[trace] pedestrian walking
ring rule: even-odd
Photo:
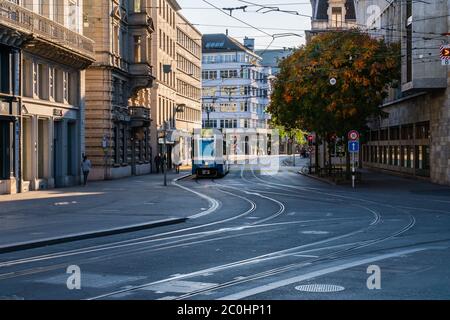
[[[156,169],[156,173],[159,174],[161,165],[161,155],[159,154],[157,154],[154,159]]]
[[[86,186],[91,167],[91,162],[86,155],[83,155],[83,159],[81,164],[82,172],[83,170],[84,182],[84,186]]]
[[[175,170],[176,174],[179,174],[180,173],[180,169],[181,165],[182,164],[180,160],[176,160],[174,163]]]

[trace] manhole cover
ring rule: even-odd
[[[325,284],[309,284],[307,285],[302,285],[295,287],[296,290],[304,292],[320,293],[339,292],[345,290],[345,288],[341,286]]]

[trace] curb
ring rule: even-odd
[[[326,183],[330,185],[337,186],[338,184],[329,180],[320,178],[321,177],[316,177],[316,176],[304,173],[302,171],[298,171],[297,173],[304,176],[321,182]]]
[[[175,182],[185,180],[193,176],[193,174],[189,173],[189,174],[187,173],[185,174],[180,177],[173,179],[173,181],[177,181]]]
[[[187,222],[188,218],[172,218],[168,219],[160,220],[149,223],[139,224],[116,228],[102,230],[86,233],[73,234],[57,238],[51,238],[29,242],[18,243],[8,246],[0,246],[0,254],[8,253],[25,250],[39,248],[51,245],[60,244],[96,238],[127,233],[149,229],[164,226]]]

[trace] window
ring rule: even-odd
[[[422,122],[424,123],[420,123],[416,124],[416,139],[429,139],[430,137],[430,123],[428,122]]]
[[[134,7],[133,9],[135,13],[137,13],[141,12],[141,0],[134,0]]]
[[[49,75],[49,96],[50,100],[55,100],[55,68],[53,67],[49,67],[48,73]]]
[[[39,95],[39,67],[37,63],[33,63],[33,95],[34,97],[38,97]]]
[[[119,54],[120,42],[120,37],[119,32],[120,34],[120,30],[119,26],[115,25],[114,24],[113,31],[113,53],[117,55]]]
[[[68,72],[64,71],[63,74],[63,95],[64,103],[68,103],[69,101],[69,76]]]
[[[142,62],[141,52],[142,50],[142,45],[141,36],[134,36],[134,62],[138,63]]]
[[[47,95],[48,89],[48,77],[47,68],[46,66],[42,64],[38,64],[38,71],[39,87],[38,85],[39,93],[39,98],[44,100],[48,99],[48,93]]]
[[[79,31],[78,22],[78,11],[77,2],[74,0],[69,0],[68,7],[68,28],[73,31],[77,32]]]
[[[217,72],[215,71],[203,71],[202,74],[202,78],[205,80],[216,80],[217,78]]]
[[[24,59],[23,65],[24,81],[23,85],[24,91],[24,95],[28,97],[33,97],[33,91],[34,85],[33,76],[34,70],[32,61],[28,59]]]
[[[342,8],[340,7],[332,7],[331,26],[334,28],[338,28],[342,27]]]

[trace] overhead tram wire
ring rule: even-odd
[[[220,8],[216,6],[210,2],[206,0],[201,0],[204,2],[215,8],[215,9],[232,18],[254,29],[266,35],[271,36],[273,36],[272,35],[259,28],[252,25],[238,18],[231,15],[230,15]]]

